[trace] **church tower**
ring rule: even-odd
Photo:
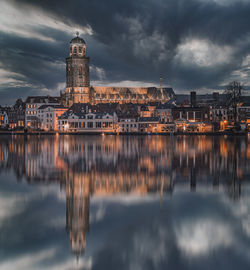
[[[84,40],[80,37],[77,31],[77,36],[71,40],[70,45],[69,57],[66,60],[66,88],[65,93],[62,97],[63,99],[63,103],[66,107],[70,107],[75,103],[82,103],[89,102],[89,88],[90,84],[89,73],[89,57],[86,57],[86,44]]]

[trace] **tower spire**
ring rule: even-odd
[[[161,74],[160,76],[160,89],[162,89],[163,85],[163,78]]]
[[[160,87],[161,97],[163,100],[163,78],[161,74],[160,76]]]
[[[79,37],[79,31],[76,31],[76,36]]]

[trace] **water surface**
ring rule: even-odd
[[[0,136],[0,269],[172,269],[250,269],[250,137],[178,136],[80,136],[66,135],[64,136]]]

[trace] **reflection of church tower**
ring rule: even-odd
[[[70,241],[71,247],[72,252],[78,256],[85,251],[86,243],[86,234],[89,230],[89,218],[90,196],[90,183],[89,178],[85,177],[80,174],[73,174],[69,176],[66,185],[66,227],[70,237]]]
[[[70,45],[70,51],[69,56],[66,60],[66,88],[65,92],[62,97],[63,98],[63,102],[65,106],[70,106],[74,103],[83,102],[89,102],[89,88],[90,84],[89,73],[89,57],[86,57],[86,44],[84,40],[78,36],[77,32],[77,36],[71,40]]]

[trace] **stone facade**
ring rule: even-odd
[[[78,36],[70,41],[70,51],[69,56],[66,60],[66,88],[64,92],[61,96],[62,98],[62,104],[67,107],[71,107],[75,103],[89,103],[93,104],[104,103],[142,103],[140,104],[151,102],[167,102],[175,96],[172,88],[143,87],[112,87],[94,86],[90,86],[89,71],[89,57],[86,57],[86,44],[84,40]]]

